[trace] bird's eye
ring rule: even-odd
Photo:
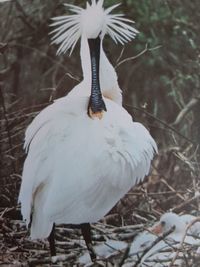
[[[147,247],[147,246],[149,243],[149,241],[146,242],[140,245],[142,246],[139,247],[143,248]]]
[[[161,221],[161,225],[163,228],[166,224],[166,222],[165,221]]]

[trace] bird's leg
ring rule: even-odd
[[[56,256],[56,252],[55,241],[55,225],[54,223],[50,234],[48,238],[50,248],[50,252],[51,256]]]
[[[80,225],[82,233],[83,236],[87,247],[92,261],[95,261],[96,259],[96,255],[92,245],[91,232],[91,227],[89,223],[85,223]]]
[[[92,118],[97,118],[101,119],[103,116],[103,112],[106,111],[106,107],[103,99],[100,86],[99,71],[100,54],[101,42],[99,37],[95,38],[97,39],[88,39],[89,49],[90,49],[91,65],[92,76],[91,93],[89,102],[88,107],[88,115]]]

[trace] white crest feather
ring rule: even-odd
[[[135,36],[138,32],[131,24],[135,22],[126,18],[125,18],[123,14],[110,14],[119,4],[114,5],[104,10],[103,5],[104,0],[92,0],[90,5],[87,1],[86,9],[74,5],[68,4],[63,4],[74,14],[70,15],[60,16],[52,18],[53,22],[50,26],[57,27],[49,34],[54,34],[52,38],[52,43],[60,45],[57,54],[64,53],[68,50],[72,52],[76,44],[81,36],[84,35],[88,38],[96,38],[100,33],[102,39],[106,33],[117,43],[123,44],[135,38]]]

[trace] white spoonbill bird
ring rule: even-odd
[[[153,233],[158,234],[158,235],[161,234],[168,232],[170,229],[174,227],[174,228],[173,232],[168,235],[167,238],[167,239],[172,241],[173,242],[180,243],[186,232],[187,224],[186,217],[180,216],[173,212],[168,212],[164,214],[163,214],[160,219],[158,223],[154,225],[152,229],[151,229]],[[189,244],[195,244],[200,242],[188,234],[185,238],[184,241],[184,243]],[[187,233],[190,234],[190,232]]]
[[[164,266],[171,266],[171,262],[175,254],[176,249],[179,247],[182,242],[183,238],[184,238],[184,244],[190,246],[194,245],[198,245],[200,244],[199,240],[196,239],[191,236],[185,235],[185,239],[184,236],[186,232],[187,225],[183,219],[178,215],[172,212],[168,212],[164,214],[163,214],[160,219],[158,223],[154,225],[152,229],[151,229],[153,233],[158,234],[162,234],[166,233],[172,229],[174,230],[163,240],[156,244],[145,256],[145,258],[153,262],[153,264],[149,266],[153,266],[159,267]],[[180,252],[177,258],[174,263],[175,266],[182,266],[183,260],[179,257],[184,258],[183,252],[180,251]],[[160,263],[155,265],[155,260],[156,262],[160,261]],[[166,252],[165,251],[165,250],[170,250]]]
[[[86,9],[72,5],[64,4],[75,14],[56,17],[53,20],[54,32],[53,43],[60,45],[58,53],[65,52],[69,49],[73,50],[79,38],[81,39],[81,58],[83,74],[83,80],[66,96],[57,100],[38,114],[26,131],[25,138],[25,148],[28,154],[24,164],[21,187],[19,197],[23,218],[30,227],[31,239],[49,237],[50,243],[51,255],[55,255],[55,247],[53,235],[53,225],[62,223],[69,224],[81,225],[83,235],[92,258],[96,257],[92,250],[89,224],[97,221],[107,214],[116,203],[135,185],[149,173],[150,164],[154,154],[157,150],[157,146],[147,130],[142,124],[132,121],[131,117],[122,106],[122,100],[121,91],[118,84],[116,72],[108,60],[103,50],[102,43],[103,38],[107,33],[115,42],[124,43],[134,38],[137,32],[132,25],[132,21],[119,14],[110,14],[117,4],[107,9],[103,9],[103,0],[96,1],[92,0],[91,4],[87,3]]]
[[[167,212],[161,216],[159,222],[155,223],[153,227],[149,231],[145,231],[138,235],[133,241],[130,248],[129,257],[130,255],[129,263],[125,264],[124,267],[128,267],[133,266],[133,263],[137,263],[137,266],[145,267],[149,266],[160,267],[165,267],[170,266],[172,260],[175,255],[175,252],[181,243],[185,233],[187,225],[182,217],[172,212]],[[186,235],[183,243],[189,246],[196,245],[200,245],[200,241],[190,236]],[[183,253],[180,251],[179,255],[174,264],[177,266],[181,266],[182,262],[181,256],[183,259]],[[164,239],[156,243],[157,235],[165,234],[169,233]],[[138,262],[138,256],[141,260]],[[190,217],[184,217],[187,219]]]

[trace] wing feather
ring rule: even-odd
[[[129,189],[143,179],[149,171],[151,161],[156,150],[156,145],[149,133],[141,124],[133,122],[131,116],[121,107],[110,100],[106,100],[106,105],[108,110],[101,121],[97,120],[91,120],[84,111],[87,110],[88,97],[67,97],[56,102],[41,112],[34,120],[27,130],[26,135],[26,146],[29,146],[29,152],[24,167],[21,190],[19,199],[22,204],[22,213],[28,224],[32,210],[34,216],[31,234],[32,238],[48,236],[50,230],[53,222],[60,223],[74,223],[95,222],[104,216]]]

